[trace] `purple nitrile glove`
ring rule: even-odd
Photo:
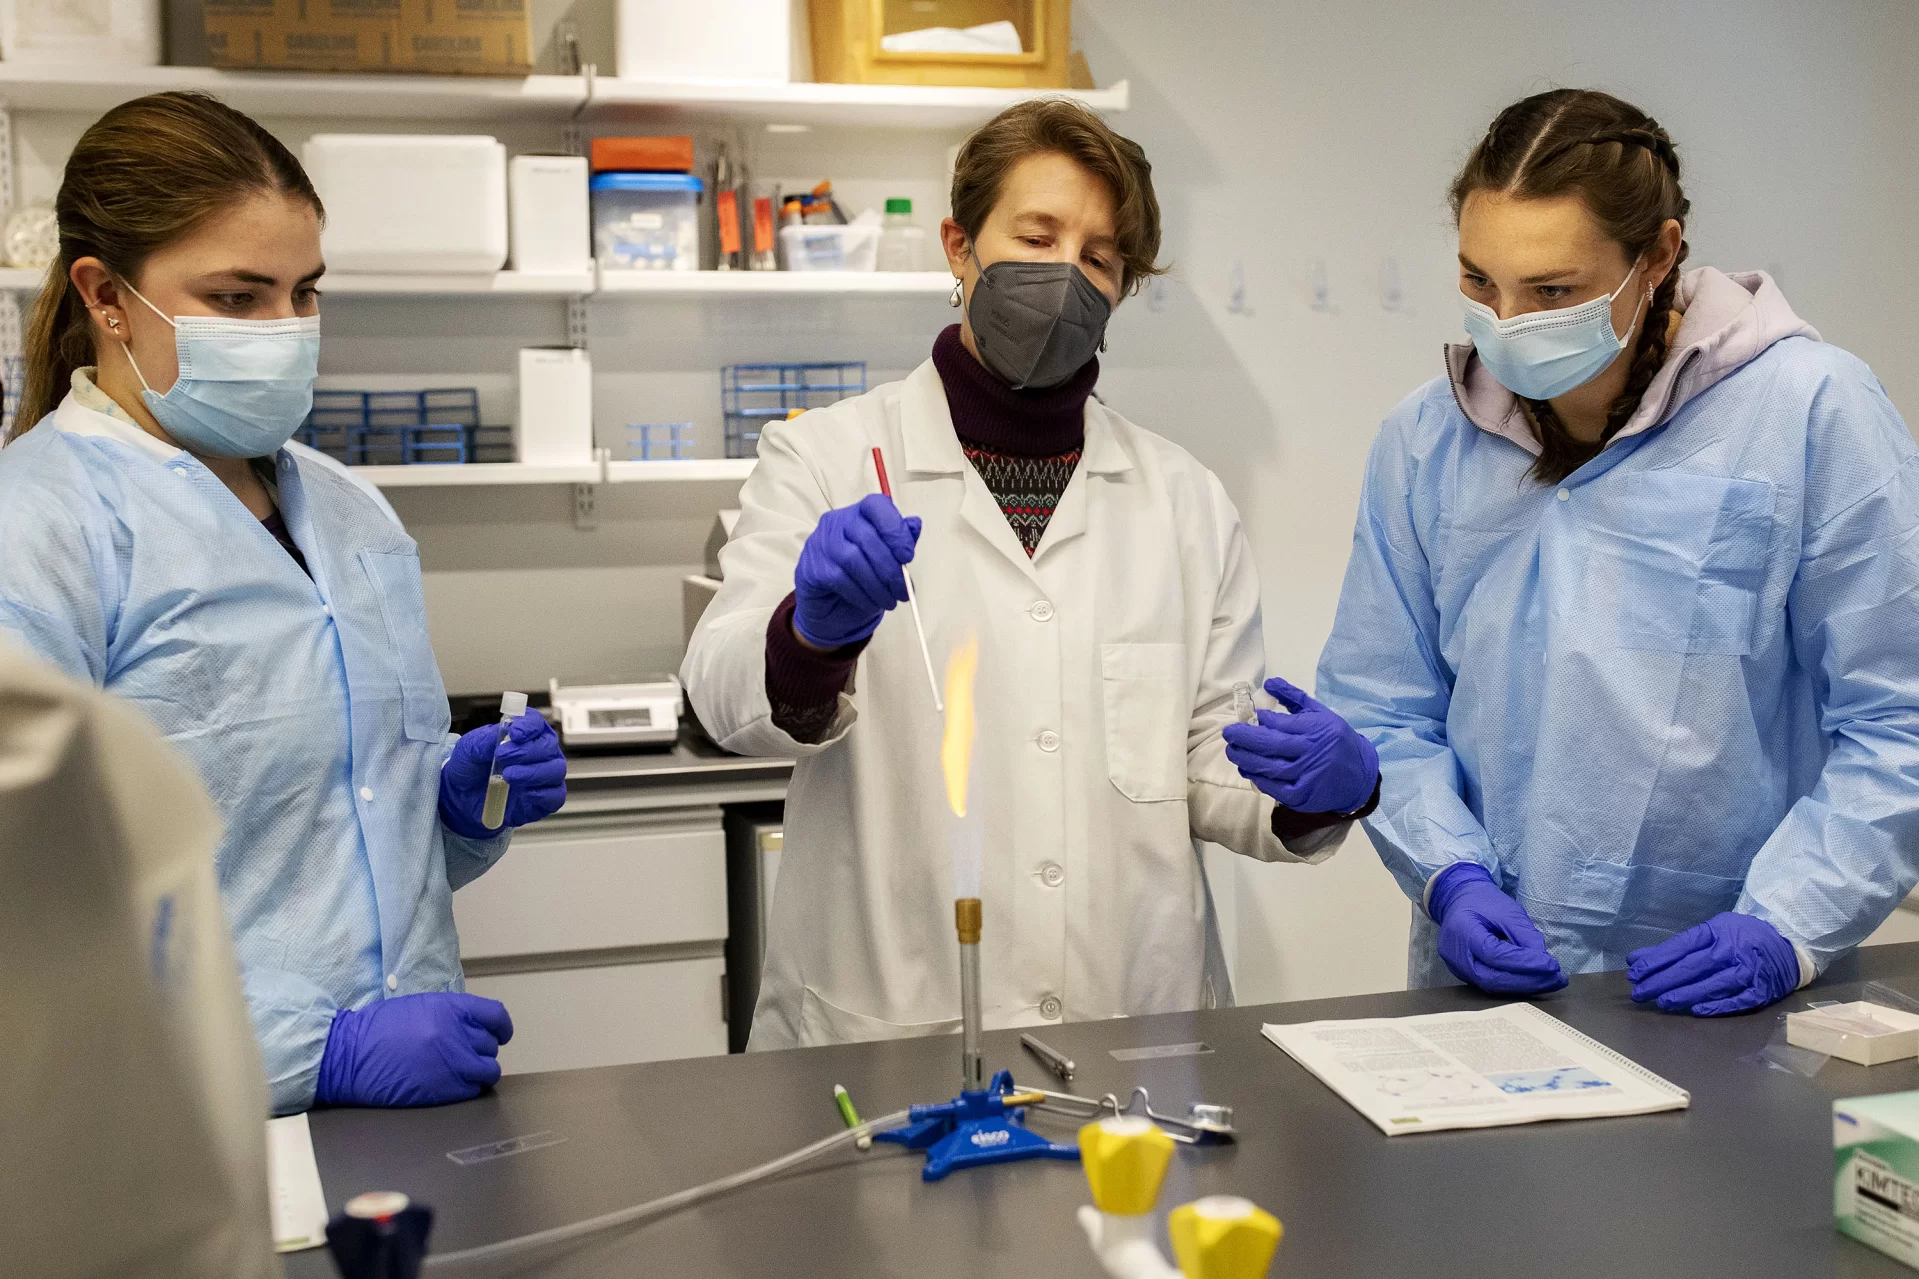
[[[1447,966],[1459,979],[1489,993],[1508,995],[1545,994],[1565,987],[1569,982],[1556,958],[1548,950],[1543,936],[1523,907],[1498,888],[1488,870],[1474,862],[1459,862],[1438,873],[1427,896],[1428,915],[1441,927],[1436,949]]]
[[[1798,953],[1771,923],[1750,914],[1723,912],[1658,944],[1629,953],[1627,973],[1634,1002],[1655,1001],[1659,1010],[1708,1017],[1748,1011],[1773,1003],[1797,989],[1801,976]]]
[[[912,561],[921,526],[919,517],[902,517],[891,498],[873,493],[854,505],[827,511],[805,543],[796,565],[794,629],[800,639],[820,649],[833,649],[865,639],[876,630],[885,613],[908,598],[902,566]]]
[[[1292,811],[1307,813],[1350,813],[1368,804],[1379,778],[1378,755],[1370,742],[1333,711],[1280,678],[1267,679],[1265,689],[1288,709],[1289,715],[1258,709],[1258,724],[1232,723],[1223,729],[1228,759],[1257,789]]]
[[[500,724],[493,723],[460,736],[441,772],[439,807],[442,823],[457,835],[476,840],[493,839],[507,829],[534,823],[558,810],[565,801],[566,764],[556,732],[538,711],[529,708],[507,726],[507,741],[500,743]],[[481,823],[496,743],[500,747],[497,762],[510,789],[502,827],[490,830]]]
[[[315,1100],[321,1104],[393,1107],[435,1105],[470,1099],[497,1082],[501,1074],[497,1058],[499,1046],[511,1040],[514,1028],[506,1009],[499,1001],[460,992],[426,992],[384,999],[361,1008],[338,1011],[332,1023],[321,1062]]]

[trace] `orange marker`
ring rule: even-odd
[[[902,572],[905,582],[908,602],[914,621],[922,654],[937,713],[944,714],[944,707],[940,694],[938,681],[932,664],[910,572],[902,565]],[[872,452],[881,493],[891,499],[892,494],[881,450],[877,445]]]

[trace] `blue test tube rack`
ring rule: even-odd
[[[822,407],[866,390],[866,365],[862,360],[800,363],[759,363],[728,365],[721,368],[726,457],[747,458],[756,456],[760,436],[767,421],[784,420],[799,411]]]
[[[690,422],[632,424],[627,427],[629,460],[686,460],[694,457],[696,426]]]
[[[476,388],[434,388],[422,390],[378,391],[315,390],[313,407],[295,439],[349,465],[459,464],[478,459],[478,435],[487,428],[480,427]]]

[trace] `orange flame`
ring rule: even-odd
[[[949,804],[955,816],[965,817],[971,758],[976,729],[973,693],[978,661],[977,638],[970,636],[948,659],[945,680],[945,719],[941,758]]]

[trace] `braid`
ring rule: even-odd
[[[1674,311],[1679,273],[1676,263],[1654,294],[1640,327],[1625,388],[1609,407],[1606,425],[1599,440],[1590,443],[1574,438],[1561,423],[1549,401],[1521,399],[1542,450],[1531,471],[1540,483],[1557,484],[1598,455],[1637,411],[1645,392],[1665,362],[1669,347],[1670,317]]]
[[[1620,396],[1610,406],[1602,443],[1609,440],[1621,430],[1637,411],[1644,393],[1664,363],[1668,351],[1671,315],[1674,308],[1679,272],[1676,264],[1654,293],[1650,302],[1625,386]]]

